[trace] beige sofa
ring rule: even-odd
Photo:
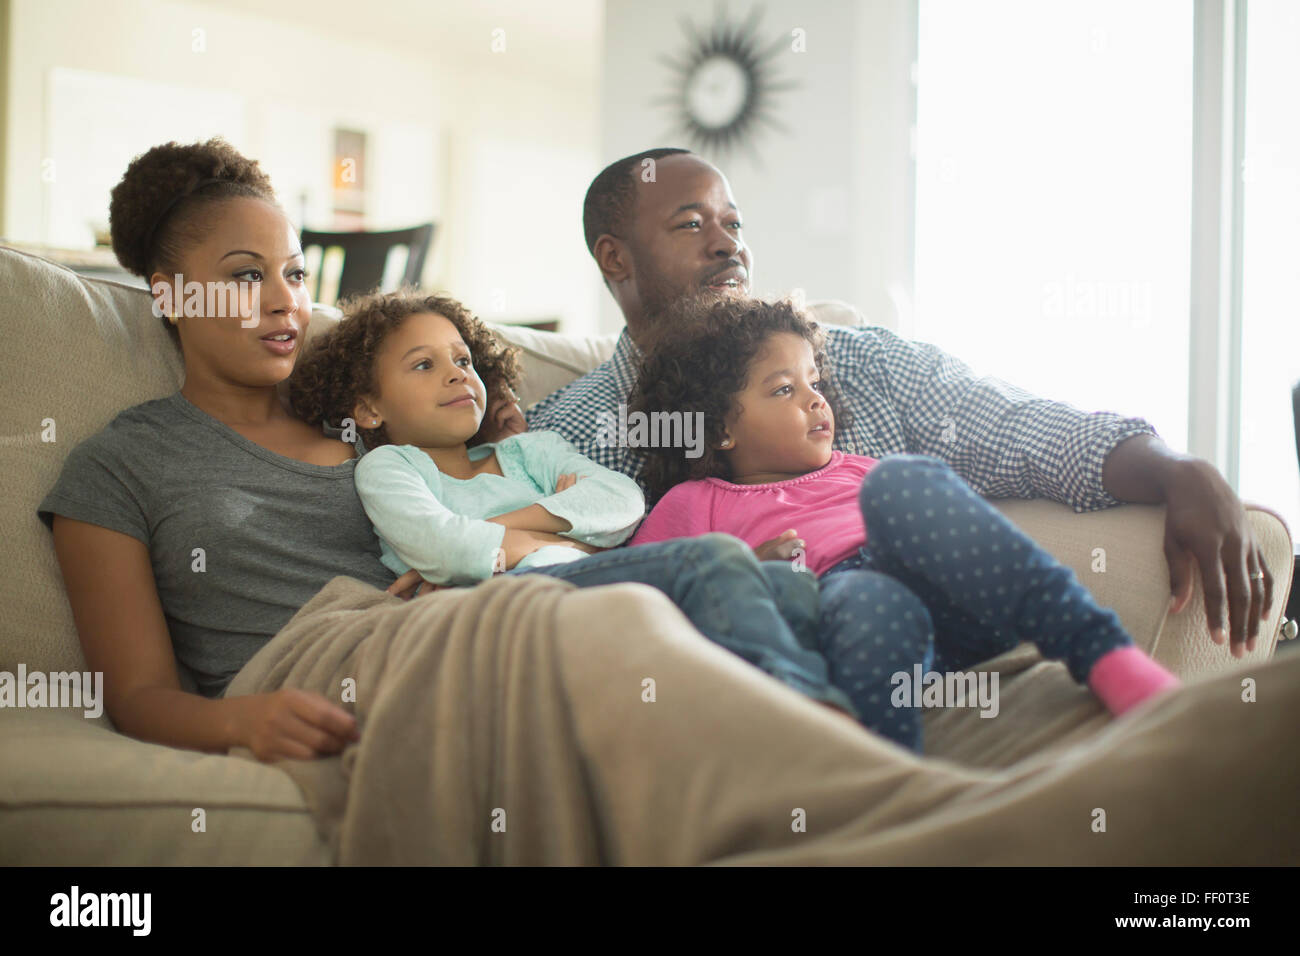
[[[85,668],[48,532],[35,516],[35,506],[54,481],[66,453],[125,407],[172,392],[181,384],[181,358],[150,311],[147,292],[112,282],[86,278],[27,254],[0,248],[0,327],[6,339],[0,363],[5,398],[0,448],[10,489],[0,510],[4,555],[0,575],[0,671],[71,671]],[[329,864],[328,848],[318,835],[300,793],[287,775],[272,766],[140,742],[116,732],[106,715],[87,719],[80,710],[0,708],[0,864]],[[1255,651],[1240,663],[1208,638],[1199,587],[1187,611],[1167,617],[1167,571],[1162,552],[1163,509],[1135,504],[1083,516],[1050,501],[1002,501],[999,507],[1077,573],[1102,603],[1115,608],[1137,641],[1178,674],[1189,677],[1256,663],[1273,655],[1291,577],[1291,537],[1278,515],[1250,505],[1250,519],[1276,577],[1277,598]],[[981,720],[973,708],[926,712],[927,751],[936,758],[980,766],[1006,766],[1027,755],[1068,746],[1101,730],[1111,720],[1087,691],[1074,684],[1061,664],[1042,662],[1031,647],[1023,646],[982,666],[1001,671],[1001,714],[997,720]],[[612,351],[614,337],[588,339],[501,327],[498,332],[524,350],[526,404],[595,365]],[[607,620],[616,621],[629,605],[619,589],[607,589]],[[855,321],[853,310],[832,304],[816,307],[822,321]],[[206,811],[206,832],[194,833],[191,813],[198,806]],[[1106,549],[1106,571],[1093,571],[1094,548]],[[312,323],[317,333],[332,317],[319,309]],[[55,441],[41,440],[53,423]]]

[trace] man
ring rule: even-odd
[[[907,340],[885,329],[830,326],[825,331],[834,374],[853,419],[851,428],[836,433],[834,444],[840,450],[879,458],[892,453],[928,454],[946,460],[977,492],[989,497],[1048,497],[1087,512],[1126,502],[1167,504],[1165,552],[1171,574],[1171,611],[1180,612],[1191,597],[1193,561],[1201,569],[1207,614],[1216,644],[1229,637],[1235,658],[1255,648],[1261,616],[1271,608],[1273,581],[1240,501],[1210,462],[1170,450],[1145,420],[1100,412],[1088,414],[1068,405],[1041,399],[1000,380],[976,377],[966,365],[933,345]],[[600,412],[615,413],[633,388],[637,358],[656,335],[671,334],[672,305],[688,297],[750,295],[754,256],[743,238],[740,211],[720,170],[686,150],[662,147],[619,159],[595,177],[586,195],[583,217],[587,246],[627,322],[610,360],[537,404],[526,413],[529,428],[557,430],[589,458],[636,477],[640,461],[630,449],[608,444]]]

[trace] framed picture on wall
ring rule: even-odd
[[[364,226],[365,208],[366,132],[341,128],[335,128],[334,133],[333,194],[333,209],[336,228],[360,228]]]

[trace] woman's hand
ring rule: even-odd
[[[803,548],[805,544],[794,529],[788,529],[779,536],[763,543],[753,549],[758,561],[771,560],[792,560],[795,550]]]
[[[385,589],[387,593],[393,594],[407,600],[425,593],[430,593],[442,587],[425,580],[417,570],[409,570],[394,581],[389,587]]]
[[[274,692],[238,698],[242,706],[238,712],[235,731],[236,740],[250,749],[258,760],[269,761],[281,758],[308,759],[340,753],[347,744],[359,740],[360,734],[355,717],[320,694],[292,688],[284,688]]]

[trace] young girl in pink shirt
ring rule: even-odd
[[[816,645],[827,661],[832,684],[849,694],[865,726],[917,751],[922,749],[920,710],[900,691],[913,684],[914,665],[941,673],[966,670],[1027,640],[1047,658],[1063,661],[1076,681],[1086,684],[1114,714],[1122,713],[1179,681],[1134,645],[1114,611],[1098,605],[1069,568],[1059,563],[934,456],[892,455],[879,459],[833,450],[837,400],[818,328],[792,304],[731,298],[698,305],[671,319],[674,330],[644,356],[628,413],[679,412],[703,415],[704,453],[688,458],[682,448],[645,448],[644,480],[653,508],[630,542],[635,545],[720,531],[740,537],[765,558],[788,557],[820,579]]]

